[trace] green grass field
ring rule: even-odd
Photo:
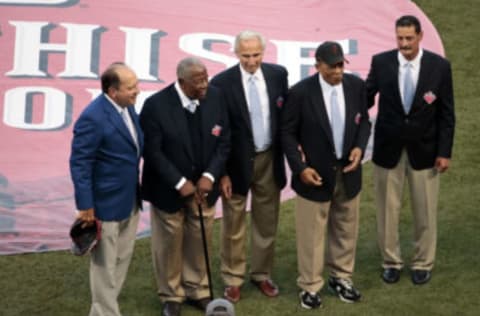
[[[439,223],[437,260],[431,282],[423,286],[412,286],[407,269],[397,285],[385,285],[380,278],[380,257],[376,241],[375,213],[371,181],[372,171],[370,162],[365,165],[364,188],[362,195],[360,235],[358,245],[356,271],[353,279],[365,298],[359,304],[345,304],[323,290],[324,308],[312,312],[298,309],[295,237],[292,200],[282,204],[274,277],[281,286],[281,295],[275,299],[264,298],[251,284],[245,284],[242,293],[242,299],[236,306],[237,315],[415,315],[480,315],[479,291],[480,285],[480,182],[476,177],[480,175],[480,114],[476,104],[480,102],[476,89],[480,88],[479,54],[480,26],[480,0],[417,0],[418,4],[430,18],[441,35],[447,54],[453,65],[457,120],[453,164],[450,171],[442,177],[438,219]],[[10,316],[15,315],[87,315],[90,303],[88,280],[88,258],[78,258],[65,251],[51,253],[10,256],[0,256],[0,315]],[[126,284],[120,298],[121,307],[124,315],[145,316],[160,315],[161,305],[156,297],[150,253],[150,239],[146,238],[138,241]],[[407,202],[401,217],[402,249],[407,262],[412,250],[411,241],[412,234],[410,209]],[[212,260],[215,294],[220,297],[222,290],[221,281],[218,275],[218,244],[219,222],[217,222]],[[198,311],[184,306],[182,315],[201,315]]]

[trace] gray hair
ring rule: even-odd
[[[206,68],[202,61],[198,58],[194,57],[188,57],[183,59],[178,63],[176,71],[177,77],[179,79],[186,79],[190,77],[191,75],[191,70],[193,66],[199,66],[203,68]]]
[[[255,31],[248,30],[244,30],[237,35],[235,39],[234,46],[234,52],[238,52],[240,44],[240,42],[247,40],[253,39],[257,39],[261,42],[262,50],[265,50],[266,44],[265,38],[259,33]]]

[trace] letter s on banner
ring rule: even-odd
[[[51,130],[63,128],[70,120],[67,115],[71,116],[71,110],[67,110],[69,107],[67,100],[67,94],[60,90],[48,87],[39,87],[31,86],[29,87],[20,87],[8,90],[5,94],[4,105],[4,111],[3,120],[6,125],[20,129],[35,130]],[[28,118],[32,116],[33,107],[32,104],[32,96],[36,94],[43,94],[44,98],[43,113],[41,122],[35,123],[29,122]]]

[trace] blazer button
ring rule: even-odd
[[[331,168],[335,171],[338,169],[336,168],[338,167],[334,166]]]
[[[403,121],[407,124],[409,123],[409,119],[407,118]]]

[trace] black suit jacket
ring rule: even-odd
[[[211,80],[211,84],[215,85],[221,89],[226,97],[231,131],[231,136],[232,148],[227,162],[226,173],[230,176],[232,183],[232,189],[235,194],[247,195],[253,174],[253,165],[255,154],[253,135],[249,111],[242,83],[242,79],[239,65],[235,65],[217,75]],[[270,111],[270,128],[272,139],[272,149],[274,153],[274,178],[280,190],[286,185],[285,164],[279,134],[279,123],[281,110],[288,90],[288,74],[286,69],[281,66],[262,62],[261,67],[265,80],[269,99]]]
[[[218,180],[223,173],[230,146],[230,136],[228,120],[220,90],[209,86],[205,100],[200,100],[200,111],[202,123],[202,161],[194,163],[194,155],[185,112],[173,83],[161,91],[154,94],[146,100],[140,115],[140,122],[145,134],[144,163],[142,182],[142,197],[160,209],[169,212],[175,212],[184,206],[184,201],[175,187],[182,177],[195,182],[199,179],[193,179],[193,175],[207,172],[215,176],[214,190],[208,195],[207,202],[210,207],[215,203],[219,195]],[[195,165],[200,165],[202,170],[195,170]]]
[[[327,113],[319,80],[320,75],[316,74],[301,81],[290,89],[282,119],[282,141],[284,150],[292,172],[292,187],[297,194],[307,199],[321,202],[330,200],[336,184],[336,174],[337,168],[342,168],[349,164],[348,160],[350,152],[353,148],[358,147],[364,152],[370,133],[370,124],[367,110],[365,84],[359,77],[344,73],[343,86],[346,108],[344,142],[342,157],[339,161],[336,157],[332,131]],[[361,166],[354,171],[343,174],[343,181],[347,195],[351,199],[361,190]],[[300,173],[307,167],[313,167],[322,178],[323,184],[318,187],[306,185],[300,179]],[[299,149],[299,144],[303,150],[306,159],[302,159]]]
[[[398,80],[399,65],[398,58],[398,50],[393,50],[373,56],[367,82],[368,106],[374,105],[375,94],[379,93],[378,113],[375,126],[373,160],[378,165],[385,168],[392,168],[396,166],[400,158],[402,149],[406,148],[411,167],[418,170],[433,167],[436,157],[451,158],[455,121],[451,70],[450,63],[442,57],[424,49],[420,65],[420,71],[416,91],[410,112],[406,114],[403,109]]]

